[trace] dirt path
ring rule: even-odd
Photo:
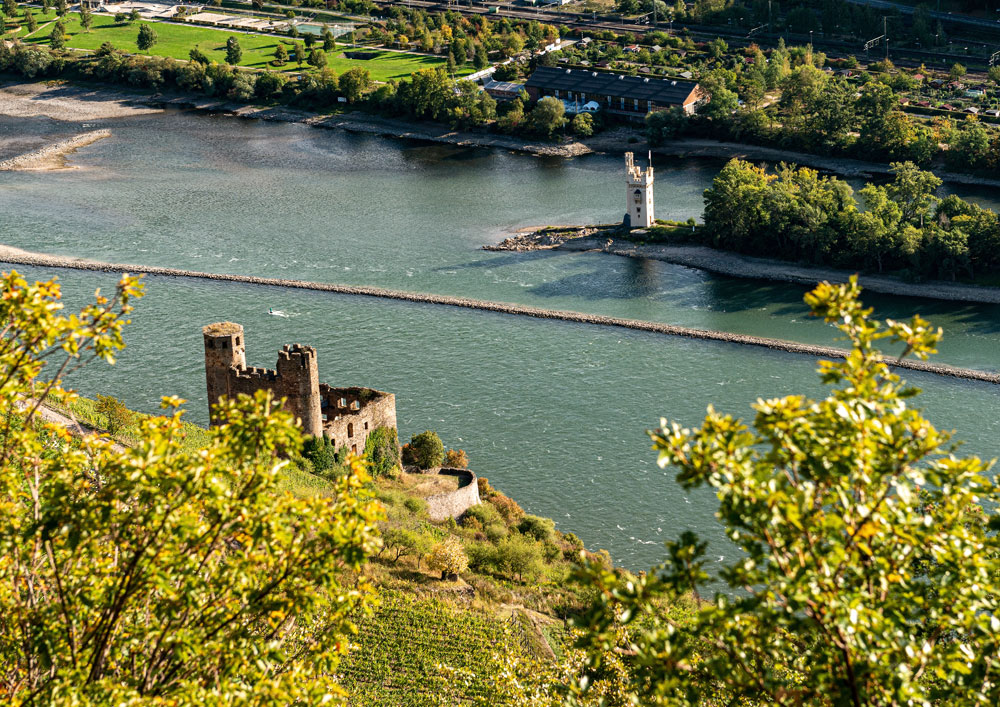
[[[36,412],[36,416],[42,421],[63,427],[72,435],[81,439],[90,436],[103,437],[102,433],[98,430],[83,424],[69,416],[44,405],[41,405]],[[116,442],[112,442],[112,449],[118,454],[127,450],[124,446]],[[34,399],[18,403],[22,411],[27,409],[34,404]]]

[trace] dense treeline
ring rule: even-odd
[[[895,179],[884,186],[869,184],[860,191],[862,203],[857,202],[849,185],[841,179],[819,176],[815,170],[781,165],[775,174],[747,162],[733,159],[723,168],[705,194],[705,239],[713,246],[742,253],[854,268],[901,271],[915,278],[973,278],[996,273],[1000,267],[1000,223],[996,214],[952,195],[939,199],[934,195],[942,181],[910,162],[892,164]]]
[[[470,81],[452,81],[444,69],[425,69],[414,73],[409,81],[392,81],[376,86],[367,69],[354,67],[338,76],[328,68],[291,77],[279,72],[247,70],[208,61],[202,53],[192,50],[192,61],[184,62],[168,58],[124,54],[107,43],[91,56],[63,55],[40,46],[13,43],[0,45],[0,69],[30,79],[61,77],[104,82],[158,90],[176,90],[246,103],[281,104],[321,111],[334,110],[344,101],[354,107],[370,109],[383,115],[446,122],[457,128],[491,125],[504,133],[550,137],[567,123],[578,135],[588,135],[594,130],[591,115],[579,115],[572,121],[566,120],[563,103],[554,99],[544,99],[528,111],[520,98],[504,104],[498,116],[496,101]]]
[[[901,93],[914,88],[919,82],[886,62],[871,65],[867,71],[858,70],[856,61],[844,60],[842,68],[853,69],[859,75],[851,80],[821,70],[828,58],[805,47],[786,47],[782,45],[767,54],[753,46],[744,58],[723,59],[699,81],[711,99],[689,122],[668,114],[647,116],[649,139],[655,143],[682,133],[775,146],[788,149],[868,159],[911,161],[924,166],[941,157],[950,168],[965,171],[991,171],[1000,168],[1000,133],[970,115],[960,124],[947,115],[925,121],[901,110]],[[1000,84],[1000,71],[990,75]]]

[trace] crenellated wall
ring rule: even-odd
[[[204,327],[206,377],[210,410],[214,408],[220,397],[231,397],[241,394],[251,395],[260,390],[269,390],[277,397],[285,400],[284,407],[298,419],[304,431],[313,436],[324,434],[334,440],[337,447],[344,446],[356,452],[362,452],[369,433],[379,427],[396,428],[395,396],[389,393],[361,387],[335,388],[319,382],[316,348],[299,344],[285,345],[279,353],[276,368],[247,367],[245,361],[245,346],[243,326],[229,322],[221,322]]]

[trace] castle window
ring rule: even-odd
[[[241,338],[237,337],[235,339],[235,345],[238,346],[240,345],[240,339]]]
[[[352,453],[357,453],[357,447],[356,445],[352,445],[351,448]]]
[[[355,410],[359,410],[360,406],[358,401],[352,401],[350,405],[350,409]]]
[[[367,431],[369,430],[369,424],[366,420],[366,422],[364,422],[364,430]]]
[[[226,341],[222,341],[221,343],[221,347],[224,349],[228,348],[228,342]]]
[[[342,408],[346,407],[346,399],[342,397],[342,398],[339,399],[338,403],[338,407]]]
[[[348,423],[347,431],[348,433],[348,437],[353,437],[353,423]]]
[[[214,340],[210,339],[209,339],[207,343],[207,347],[211,349],[215,349],[215,344]]]

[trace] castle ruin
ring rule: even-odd
[[[203,327],[208,402],[213,425],[217,423],[215,407],[221,397],[233,398],[241,393],[252,395],[259,390],[269,390],[278,398],[285,398],[284,408],[296,417],[304,432],[313,436],[325,435],[338,448],[344,446],[354,452],[363,452],[369,433],[380,427],[396,428],[395,398],[393,394],[362,387],[334,388],[319,381],[316,348],[299,344],[285,345],[279,353],[275,370],[246,366],[244,329],[241,325],[230,322],[219,322]]]

